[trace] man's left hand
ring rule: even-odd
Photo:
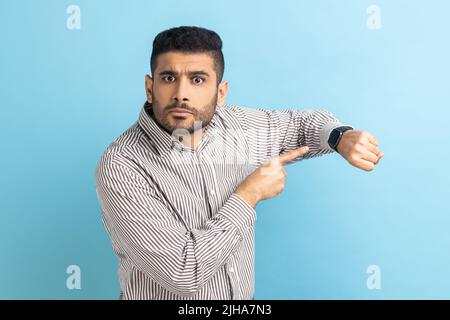
[[[379,151],[378,146],[378,140],[373,135],[366,131],[348,130],[343,133],[343,135],[337,147],[337,151],[352,165],[366,171],[372,171],[383,156],[383,152]]]

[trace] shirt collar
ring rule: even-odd
[[[138,121],[139,126],[144,130],[152,144],[154,145],[157,151],[161,156],[175,149],[182,151],[195,151],[186,147],[177,139],[161,128],[159,126],[152,117],[153,113],[152,105],[146,101],[141,109]],[[205,131],[202,140],[197,147],[197,152],[201,146],[202,147],[204,140],[210,140],[214,138],[215,134],[214,134],[218,129],[218,109],[222,107],[217,107],[213,116],[209,124],[205,127]]]

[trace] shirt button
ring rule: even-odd
[[[230,267],[230,272],[234,272],[234,268],[232,267]]]
[[[210,192],[211,195],[215,195],[215,190],[213,189],[211,189]]]

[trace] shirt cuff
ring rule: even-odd
[[[255,209],[248,204],[244,199],[235,193],[233,193],[230,197],[226,203],[222,208],[221,215],[231,222],[238,230],[241,238],[248,232],[253,229],[256,219],[256,213]]]

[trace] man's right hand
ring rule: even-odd
[[[275,157],[264,163],[245,179],[235,191],[236,194],[240,196],[250,204],[254,209],[258,202],[275,196],[282,192],[284,188],[286,180],[287,172],[283,165],[301,156],[303,156],[308,152],[309,148],[305,146],[300,148],[299,148]]]

